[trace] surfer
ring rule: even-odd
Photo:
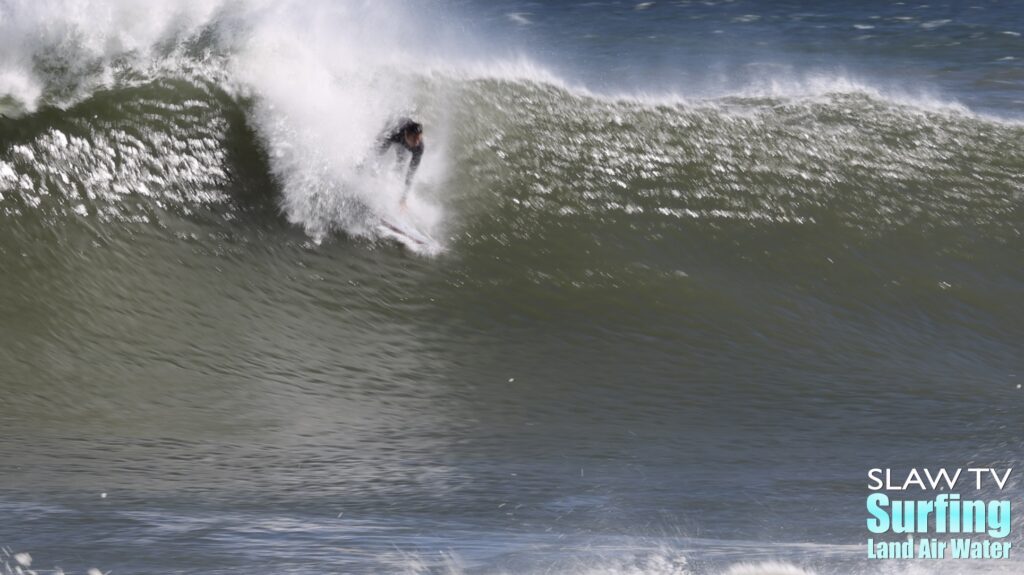
[[[398,146],[398,154],[401,161],[406,153],[411,155],[405,180],[405,189],[400,204],[404,207],[414,175],[419,166],[424,149],[422,125],[408,118],[399,120],[396,126],[385,131],[380,138],[379,153],[384,154],[391,146]]]

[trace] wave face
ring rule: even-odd
[[[512,258],[548,282],[629,285],[630,274],[661,273],[667,278],[703,266],[736,266],[777,280],[840,269],[880,286],[888,282],[913,285],[924,294],[955,286],[965,298],[996,297],[990,288],[955,282],[934,272],[951,262],[994,270],[1014,285],[1021,234],[1022,125],[976,115],[958,106],[902,101],[841,79],[817,77],[789,87],[786,94],[746,94],[701,100],[599,96],[530,74],[522,65],[510,66],[502,77],[481,77],[477,70],[434,70],[427,75],[335,72],[309,64],[293,53],[262,55],[263,43],[238,60],[228,59],[104,89],[68,107],[6,120],[5,146],[0,159],[0,188],[8,215],[27,218],[96,216],[107,221],[167,207],[181,211],[215,207],[230,211],[269,197],[317,243],[334,234],[374,237],[374,223],[384,214],[396,214],[402,175],[374,152],[374,139],[396,110],[414,110],[434,131],[412,206],[422,221],[461,252]],[[861,282],[831,291],[856,300],[876,296]]]
[[[2,190],[26,206],[39,206],[50,195],[50,210],[88,212],[90,206],[74,199],[151,194],[182,204],[217,200],[231,183],[228,172],[265,171],[279,189],[282,211],[318,241],[333,232],[371,236],[374,217],[390,212],[401,192],[400,175],[375,156],[373,143],[390,119],[415,114],[432,126],[432,142],[422,180],[426,194],[476,211],[501,210],[483,225],[505,228],[504,236],[537,239],[549,225],[598,233],[640,228],[636,238],[692,241],[738,223],[746,231],[799,228],[814,243],[876,237],[905,230],[941,238],[950,234],[1005,243],[1019,238],[1020,125],[974,115],[960,106],[891,96],[839,76],[813,76],[696,100],[679,97],[604,97],[573,88],[524,61],[486,65],[436,48],[413,58],[400,42],[382,42],[378,31],[409,38],[431,18],[394,3],[229,3],[192,1],[141,11],[134,3],[88,2],[66,11],[59,3],[14,3],[0,21],[9,49],[0,78],[11,116],[54,104],[63,108],[8,121],[0,174]],[[418,206],[432,228],[442,216],[436,204]],[[242,148],[265,158],[242,157],[234,167],[226,150]],[[96,211],[120,209],[116,199]]]
[[[992,563],[864,564],[863,483],[872,467],[983,465],[1013,467],[1022,444],[1020,390],[1024,279],[1024,130],[1013,86],[1019,81],[1017,11],[992,5],[950,16],[951,7],[807,7],[783,2],[590,3],[192,0],[145,5],[127,0],[0,0],[0,340],[0,447],[15,467],[0,483],[0,549],[0,572],[43,566],[72,557],[74,571],[225,573],[256,571],[375,573],[842,574],[992,573]],[[407,210],[398,208],[405,174],[391,155],[376,152],[380,130],[401,115],[425,124],[427,149]],[[380,221],[408,217],[442,243],[441,253],[411,253],[378,234]],[[831,49],[849,68],[819,59]]]

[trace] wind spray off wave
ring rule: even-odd
[[[253,98],[255,123],[266,145],[274,175],[283,187],[282,206],[291,221],[304,227],[317,240],[338,229],[357,235],[372,234],[375,215],[397,212],[402,182],[392,170],[383,169],[375,156],[381,132],[396,114],[416,111],[416,78],[405,67],[395,45],[380,30],[391,30],[401,38],[401,17],[384,3],[350,4],[312,3],[299,10],[288,4],[270,7],[254,25],[235,62],[233,75]]]

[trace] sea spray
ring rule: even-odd
[[[86,96],[98,88],[112,85],[118,72],[145,69],[153,64],[153,59],[166,56],[182,43],[193,37],[211,23],[223,4],[222,0],[177,0],[152,4],[123,0],[88,0],[79,2],[14,0],[0,5],[0,102],[4,98],[24,111],[33,111],[42,103],[67,104]]]
[[[372,230],[374,208],[380,208],[382,196],[397,206],[399,194],[392,171],[380,169],[376,151],[378,137],[396,111],[411,110],[415,86],[401,69],[391,69],[367,63],[388,46],[359,44],[367,39],[347,35],[344,25],[366,15],[359,7],[321,3],[305,4],[300,12],[287,2],[266,13],[252,28],[249,39],[235,60],[235,77],[254,100],[253,117],[265,144],[274,174],[282,187],[282,208],[292,222],[303,226],[316,240],[337,229],[358,234]],[[310,30],[309,22],[318,23]]]

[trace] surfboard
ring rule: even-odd
[[[415,251],[434,253],[440,251],[441,245],[426,233],[421,231],[411,224],[401,219],[382,218],[377,229],[381,236],[391,239]]]

